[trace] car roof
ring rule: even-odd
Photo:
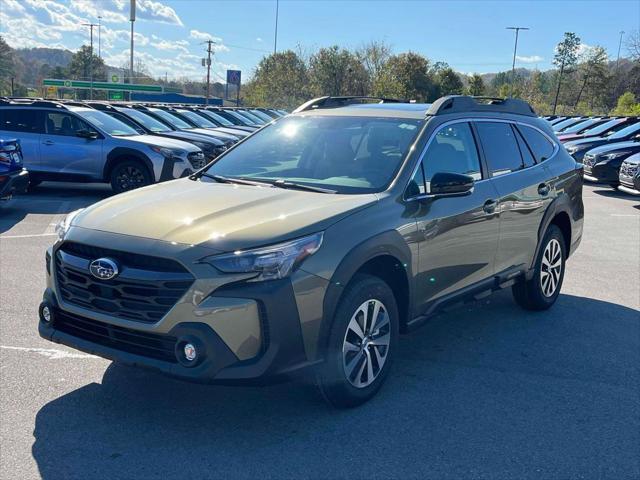
[[[314,109],[297,113],[294,115],[329,116],[352,116],[373,117],[396,118],[419,119],[425,119],[428,110],[431,104],[423,103],[366,103],[364,104],[354,104],[341,107]]]

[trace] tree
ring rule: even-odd
[[[629,34],[625,43],[630,58],[635,62],[640,62],[640,30],[635,30]]]
[[[0,36],[0,94],[12,93],[11,90],[11,80],[15,73],[15,62],[16,62],[13,49],[6,43],[2,36]]]
[[[390,46],[383,41],[371,41],[356,52],[357,56],[367,71],[370,79],[373,81],[380,76],[386,63],[390,57],[392,51]]]
[[[474,74],[469,78],[469,83],[467,89],[468,94],[474,96],[480,96],[484,95],[485,89],[484,82],[482,78],[479,74]]]
[[[365,95],[369,89],[369,77],[367,71],[356,55],[345,49],[341,49],[337,46],[332,46],[328,48],[322,48],[310,58],[309,70],[310,84],[313,93],[318,96],[329,95],[333,96],[348,95]]]
[[[451,67],[447,67],[440,70],[437,74],[437,81],[439,89],[439,95],[443,96],[448,95],[457,95],[462,94],[464,86],[460,77]]]
[[[553,62],[555,66],[559,68],[555,98],[553,106],[553,113],[555,115],[563,76],[565,70],[569,69],[577,62],[577,54],[581,41],[579,37],[574,32],[567,32],[564,34],[564,38],[556,47],[556,51]]]
[[[256,67],[253,77],[244,87],[243,99],[249,104],[261,107],[270,107],[292,109],[309,99],[310,92],[308,86],[309,80],[307,67],[303,60],[292,50],[288,50],[265,56]]]
[[[579,75],[582,81],[574,106],[577,107],[586,89],[589,94],[591,107],[595,104],[599,97],[604,98],[602,94],[606,91],[606,87],[608,83],[608,57],[605,49],[601,46],[597,46],[588,50],[582,57],[582,61],[578,67]]]
[[[409,52],[391,56],[384,66],[379,77],[373,82],[372,89],[373,96],[394,97],[421,102],[434,100],[437,96],[437,86],[430,72],[430,64],[428,59],[414,52]]]
[[[612,115],[640,115],[640,103],[636,103],[636,99],[634,94],[630,92],[626,92],[620,96],[617,102],[617,107],[613,110]]]

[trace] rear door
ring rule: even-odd
[[[37,171],[41,169],[40,150],[40,141],[43,123],[43,118],[42,111],[31,107],[18,108],[2,107],[0,110],[0,136],[7,139],[16,138],[20,141],[24,159],[24,165],[28,170]]]
[[[423,308],[431,301],[464,288],[493,276],[495,270],[494,263],[499,235],[499,220],[497,212],[497,193],[481,166],[480,158],[473,132],[469,122],[462,121],[442,126],[432,138],[414,177],[413,183],[416,194],[429,193],[429,184],[434,174],[441,172],[459,173],[472,176],[475,180],[474,188],[468,195],[436,198],[416,202],[416,217],[419,239],[419,273],[416,280],[417,304]]]
[[[84,176],[88,176],[93,178],[100,177],[102,173],[102,148],[103,142],[102,135],[87,123],[69,112],[62,111],[44,110],[45,132],[41,137],[41,169],[46,172]],[[78,132],[82,130],[88,130],[98,134],[98,138],[92,139],[78,136]]]
[[[489,121],[476,121],[475,124],[489,172],[499,197],[498,210],[500,217],[500,234],[496,260],[496,274],[515,267],[526,268],[531,262],[537,246],[538,232],[544,213],[552,198],[548,182],[549,174],[544,165],[544,158],[537,162],[514,123],[493,120]]]

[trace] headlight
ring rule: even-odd
[[[162,155],[166,158],[169,158],[173,156],[180,156],[183,152],[179,150],[172,150],[168,148],[157,146],[150,146],[150,147],[153,151]]]
[[[630,151],[616,151],[618,152],[613,152],[608,154],[602,155],[601,158],[603,160],[611,160],[623,156],[627,155],[631,153]]]
[[[251,250],[237,251],[232,253],[207,257],[201,261],[209,264],[224,273],[251,273],[255,271],[258,275],[250,281],[259,281],[280,279],[286,277],[308,257],[316,253],[322,244],[323,232],[276,245]]]
[[[69,213],[69,214],[56,225],[55,230],[60,240],[64,240],[65,237],[70,227],[73,220],[83,209],[79,209]]]

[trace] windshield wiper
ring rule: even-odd
[[[197,177],[195,173],[192,177],[196,178],[202,177],[202,176],[213,179],[219,183],[228,183],[245,185],[258,186],[270,185],[270,183],[240,179],[240,178],[221,176],[223,175],[214,175],[204,172],[200,172]]]
[[[303,184],[287,181],[280,179],[273,182],[269,182],[272,186],[288,189],[293,189],[321,193],[334,194],[338,192],[335,190],[319,187],[311,186]]]

